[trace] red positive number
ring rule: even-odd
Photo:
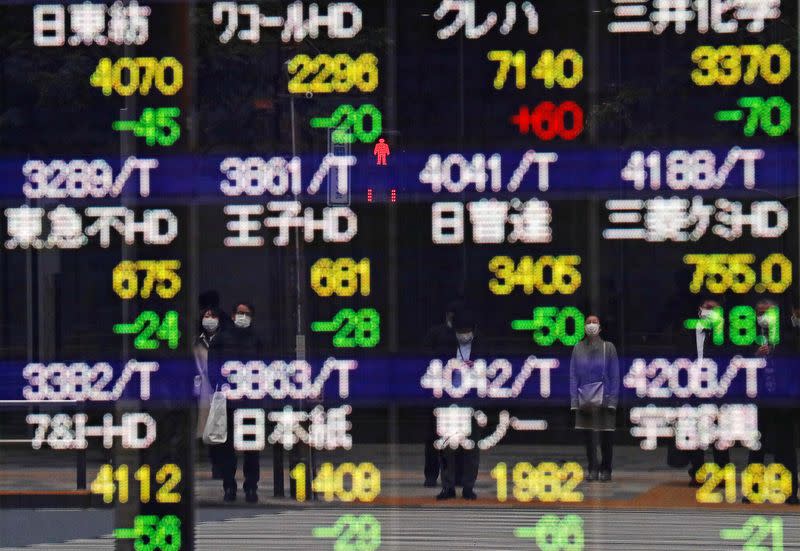
[[[532,131],[539,139],[548,141],[558,137],[565,140],[573,140],[583,132],[584,126],[584,114],[582,108],[576,103],[572,101],[567,101],[557,105],[550,101],[546,101],[538,104],[532,111],[526,106],[521,106],[518,113],[511,117],[511,122],[518,127],[520,134],[527,134]]]

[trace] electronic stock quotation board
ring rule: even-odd
[[[237,449],[291,454],[285,475],[295,502],[382,503],[380,461],[358,452],[359,444],[421,446],[435,409],[436,441],[478,446],[486,458],[506,444],[580,443],[570,428],[570,356],[590,315],[600,316],[603,338],[615,344],[619,359],[618,440],[656,458],[658,449],[758,448],[758,414],[765,409],[795,412],[800,402],[798,292],[797,3],[786,0],[430,0],[206,2],[92,1],[81,2],[4,1],[0,5],[0,447],[0,464],[8,473],[75,465],[89,505],[113,508],[117,549],[192,549],[206,447],[197,438],[196,338],[200,331],[199,294],[214,289],[228,314],[239,300],[255,306],[253,328],[264,344],[263,357],[227,361],[222,369],[228,404],[238,410],[228,434]],[[482,459],[480,474],[494,503],[581,503],[584,474],[579,453],[571,462],[507,463]],[[699,501],[734,502],[741,492],[757,503],[781,503],[788,498],[786,466],[709,467]],[[473,313],[482,355],[469,361],[430,353],[425,336],[457,298]],[[543,549],[589,549],[580,515],[557,513],[508,532],[508,541]],[[320,549],[380,549],[381,524],[363,508],[315,529]],[[783,517],[764,514],[717,538],[750,549],[783,549]],[[8,495],[45,483],[10,475],[2,479]]]

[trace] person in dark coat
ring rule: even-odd
[[[725,349],[714,344],[712,340],[712,330],[713,324],[723,322],[720,318],[719,303],[713,300],[705,300],[700,306],[698,312],[699,320],[706,322],[698,327],[690,333],[698,362],[705,358],[715,357],[718,361],[720,353],[725,353]],[[705,462],[705,449],[692,450],[688,453],[690,485],[699,487],[702,483],[696,480],[696,474]],[[722,467],[730,463],[730,453],[728,449],[720,450],[714,445],[712,451],[714,463]]]
[[[455,332],[453,328],[453,321],[456,314],[464,309],[463,302],[456,300],[448,304],[445,311],[445,322],[432,327],[428,332],[424,340],[425,351],[437,355],[443,352],[448,354],[452,347],[452,343],[455,338]],[[439,450],[435,449],[434,444],[437,437],[434,414],[430,412],[427,433],[425,442],[424,455],[425,460],[424,471],[424,487],[437,487],[440,468],[440,457]]]
[[[240,302],[235,304],[231,318],[233,323],[220,334],[218,346],[209,352],[209,373],[213,387],[220,386],[227,381],[222,375],[221,369],[225,361],[242,361],[263,359],[263,343],[253,330],[252,323],[256,309],[248,302]],[[224,500],[229,502],[236,501],[237,485],[235,478],[237,466],[237,459],[233,441],[234,412],[237,407],[242,407],[243,403],[233,403],[229,399],[227,408],[228,436],[226,442],[212,447],[212,459],[223,479]],[[251,503],[258,502],[257,489],[260,476],[259,451],[245,451],[243,463],[244,482],[243,486],[246,501]]]
[[[757,450],[751,450],[748,455],[748,464],[760,463],[764,464],[766,454],[772,454],[775,462],[783,465],[791,473],[791,484],[786,503],[795,505],[800,504],[798,493],[797,422],[793,408],[772,404],[768,400],[774,400],[777,393],[777,383],[775,362],[776,350],[778,345],[773,337],[777,330],[773,326],[778,317],[770,314],[778,308],[771,300],[763,299],[756,304],[757,325],[756,348],[753,356],[765,358],[767,365],[762,371],[763,378],[759,382],[759,395],[768,401],[767,405],[758,408],[758,429],[761,435],[761,447]],[[749,504],[749,499],[745,496],[742,501]]]
[[[600,480],[604,482],[611,481],[613,446],[613,434],[616,424],[616,409],[618,404],[620,379],[617,352],[613,343],[603,340],[600,335],[601,326],[598,316],[590,315],[585,320],[585,337],[574,346],[570,363],[570,384],[571,408],[575,413],[575,428],[582,431],[584,435],[588,465],[586,481]],[[602,403],[594,406],[584,404],[583,400],[590,395],[592,388],[599,389],[597,395]],[[598,466],[596,447],[599,438],[602,458]]]
[[[436,499],[453,499],[456,495],[455,488],[458,484],[458,473],[460,469],[460,480],[463,498],[473,500],[477,498],[474,488],[477,477],[479,465],[479,449],[477,444],[471,449],[444,447],[440,452],[441,485],[442,489]],[[456,314],[453,324],[454,334],[453,338],[449,343],[443,342],[439,352],[446,359],[457,359],[471,365],[473,361],[479,358],[482,353],[479,340],[475,336],[475,322],[473,317],[467,310]],[[472,427],[472,440],[476,439],[479,430],[473,418]]]

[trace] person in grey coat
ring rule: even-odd
[[[575,428],[584,432],[588,466],[587,481],[601,480],[605,482],[611,480],[613,449],[613,433],[616,423],[616,409],[618,401],[620,380],[618,356],[614,344],[600,338],[600,321],[597,315],[590,315],[585,320],[585,337],[574,346],[570,363],[570,382],[571,408],[575,413]],[[598,466],[596,448],[599,438],[602,458]]]

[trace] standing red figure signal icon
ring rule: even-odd
[[[380,138],[377,144],[376,142],[373,153],[377,158],[377,165],[387,166],[387,158],[390,153],[390,149],[388,143],[386,143],[384,139]]]

